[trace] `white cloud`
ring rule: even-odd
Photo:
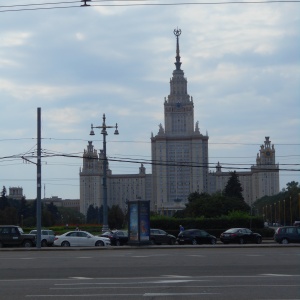
[[[300,144],[299,135],[299,42],[300,30],[298,4],[274,3],[273,4],[189,5],[179,6],[97,7],[2,14],[0,21],[0,98],[3,105],[0,126],[1,139],[12,137],[33,137],[30,141],[0,142],[0,156],[15,151],[19,153],[26,151],[35,145],[36,127],[36,107],[42,107],[42,119],[43,135],[54,140],[43,140],[44,148],[62,152],[79,152],[86,148],[91,123],[101,125],[102,114],[106,113],[108,124],[119,124],[120,135],[116,139],[112,133],[108,138],[109,152],[138,157],[151,154],[150,133],[157,133],[159,123],[164,123],[164,98],[170,93],[169,81],[174,70],[176,39],[172,30],[178,26],[182,31],[180,38],[180,51],[182,66],[188,81],[188,93],[194,98],[195,120],[199,120],[201,132],[205,134],[207,128],[210,137],[209,152],[212,162],[221,157],[249,157],[250,163],[255,163],[256,154],[265,136],[269,136],[274,144]],[[48,158],[47,178],[56,178],[63,174],[67,178],[78,178],[78,169],[67,168],[64,161],[61,165],[51,165]],[[64,189],[48,183],[46,193],[69,198],[79,198],[79,187]],[[297,163],[292,154],[300,152],[298,148],[277,145],[276,155],[285,157],[288,162]],[[22,185],[28,198],[35,195],[34,183],[6,181],[0,176],[3,186]],[[113,173],[137,172],[137,166],[121,166],[114,164]],[[292,177],[281,177],[281,186],[292,180],[300,181],[299,173]],[[101,136],[98,132],[96,139],[97,149],[101,148]]]

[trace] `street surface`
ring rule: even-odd
[[[245,247],[241,246],[224,248],[215,246],[199,247],[164,247],[158,248],[144,247],[139,249],[127,247],[116,247],[104,249],[70,249],[34,251],[24,249],[17,251],[0,251],[0,299],[11,300],[25,299],[29,300],[70,299],[81,300],[92,299],[179,299],[201,299],[206,300],[233,299],[266,299],[270,300],[287,299],[291,300],[300,299],[300,247]]]

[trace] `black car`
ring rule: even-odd
[[[244,244],[250,242],[260,244],[262,241],[262,237],[260,234],[252,232],[250,229],[244,228],[232,228],[227,230],[220,235],[220,240],[225,244],[231,243],[235,243]]]
[[[218,239],[214,236],[203,230],[197,229],[189,229],[183,231],[178,234],[177,240],[178,244],[182,245],[183,244],[194,244],[192,245],[201,244],[216,244],[217,240]]]
[[[285,244],[292,243],[300,243],[300,227],[298,226],[286,226],[284,227],[280,227],[276,229],[274,236],[274,240],[279,243]]]
[[[151,244],[155,245],[156,244],[165,244],[174,245],[176,242],[176,237],[173,235],[169,234],[163,230],[159,229],[150,229],[150,240]]]
[[[128,240],[128,232],[123,230],[114,230],[112,231],[108,231],[102,234],[101,233],[101,237],[106,237],[110,239],[111,243],[111,245],[117,246],[121,246],[127,244]]]

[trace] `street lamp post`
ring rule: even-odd
[[[118,129],[118,127],[117,122],[115,126],[108,126],[105,121],[106,119],[105,114],[103,114],[103,119],[102,126],[93,126],[93,124],[91,124],[91,128],[90,135],[95,135],[94,130],[92,129],[97,128],[102,129],[101,133],[103,136],[103,156],[104,154],[103,163],[103,213],[103,221],[102,232],[104,232],[108,230],[108,218],[107,197],[107,166],[106,145],[106,141],[107,129],[110,128],[115,128],[115,130],[114,134],[117,135],[119,134]]]
[[[283,200],[284,204],[284,227],[286,224],[286,212],[285,203],[285,199]]]

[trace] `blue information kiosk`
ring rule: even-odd
[[[150,201],[142,200],[138,200],[136,201],[129,201],[128,204],[128,245],[150,245]]]

